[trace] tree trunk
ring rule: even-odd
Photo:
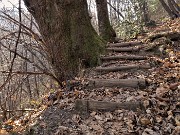
[[[165,2],[164,0],[159,0],[162,5],[168,14],[171,18],[172,19],[176,18],[175,14],[174,14]]]
[[[146,26],[147,26],[150,21],[150,19],[148,13],[148,7],[147,2],[148,1],[144,0],[139,2],[140,4],[140,9],[142,13],[142,23],[143,21]]]
[[[167,0],[169,7],[177,19],[177,17],[180,17],[180,15],[178,9],[176,9],[175,5],[173,4],[175,4],[174,0]]]
[[[174,6],[179,13],[180,13],[180,8],[178,4],[176,4],[178,3],[173,0],[171,1]]]
[[[148,13],[148,8],[147,1],[145,0],[143,2],[144,16],[144,21],[147,26],[147,22],[148,24],[150,20]]]
[[[59,82],[69,79],[73,77],[78,74],[78,70],[79,64],[83,62],[87,66],[93,66],[97,63],[97,59],[99,55],[104,49],[104,42],[100,39],[90,23],[90,18],[88,14],[88,9],[86,0],[61,0],[57,1],[53,0],[23,0],[28,9],[35,19],[39,26],[40,32],[42,36],[45,43],[46,43],[44,47],[48,55],[48,59],[52,66],[55,76]]]
[[[127,102],[121,103],[115,102],[99,101],[91,100],[87,100],[79,99],[81,100],[76,100],[74,109],[77,110],[81,114],[88,113],[90,111],[113,111],[121,109],[131,110],[133,111],[137,111],[141,109],[143,112],[145,109],[142,103],[138,101],[134,102]]]
[[[96,4],[97,8],[98,19],[99,33],[101,37],[105,40],[110,42],[114,42],[115,40],[116,34],[114,30],[110,24],[109,19],[107,4],[107,0],[96,0]]]

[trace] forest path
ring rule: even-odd
[[[139,41],[132,40],[128,42],[124,42],[113,44],[112,43],[107,45],[107,53],[100,57],[100,66],[94,68],[86,71],[83,77],[74,81],[68,85],[68,91],[60,92],[60,99],[54,102],[40,115],[44,117],[38,122],[43,125],[45,124],[46,128],[42,129],[40,125],[36,130],[36,134],[43,133],[47,135],[51,133],[62,134],[72,134],[111,135],[136,135],[134,134],[151,135],[171,134],[175,135],[180,133],[178,126],[180,121],[179,117],[180,77],[180,70],[179,65],[180,61],[179,48],[180,39],[175,33],[175,39],[169,31],[166,33],[159,33],[145,37]],[[170,116],[172,120],[168,119]]]
[[[109,43],[107,46],[107,53],[99,58],[100,65],[91,69],[86,69],[84,74],[80,77],[68,81],[63,89],[56,88],[54,93],[48,95],[43,100],[47,101],[48,98],[50,100],[40,107],[39,107],[37,112],[31,114],[23,117],[22,124],[28,127],[23,135],[33,134],[34,135],[87,135],[159,135],[167,134],[176,135],[180,135],[180,61],[180,20],[173,20],[173,21],[151,30],[140,40],[131,40],[127,42],[115,43]],[[21,125],[16,129],[24,130]]]
[[[112,43],[107,45],[109,46],[106,48],[109,53],[105,55],[100,57],[100,63],[102,63],[101,66],[96,67],[95,70],[100,76],[103,74],[107,74],[111,72],[118,72],[120,75],[122,72],[122,76],[125,73],[136,72],[139,70],[147,70],[151,68],[151,67],[148,60],[149,58],[148,56],[144,55],[142,55],[143,49],[145,47],[143,43],[142,42],[134,41],[129,41],[131,42],[125,42],[112,44]],[[113,87],[111,86],[122,87],[146,87],[146,82],[145,78],[137,77],[132,78],[134,77],[129,76],[125,78],[116,76],[115,79],[112,78],[107,81],[101,79],[97,80],[99,79],[94,80],[95,85],[99,86],[99,82],[103,88],[103,84],[105,86]],[[103,83],[101,82],[102,80],[103,82]],[[118,80],[119,78],[119,82]]]
[[[101,65],[95,68],[94,69],[94,74],[93,76],[89,78],[88,88],[98,88],[102,89],[115,88],[120,89],[125,92],[131,92],[134,88],[134,91],[144,90],[145,92],[150,83],[147,79],[146,76],[150,75],[150,70],[153,68],[151,56],[153,56],[153,54],[149,52],[146,52],[145,48],[148,46],[140,41],[128,41],[130,42],[112,43],[108,44],[106,50],[107,50],[107,54],[100,57],[100,61]],[[142,108],[142,104],[138,100],[137,103],[133,103],[128,101],[127,102],[121,101],[120,103],[105,102],[94,101],[78,100],[75,105],[77,110],[80,111],[84,111],[83,109],[88,108],[88,106],[90,110],[103,110],[110,111],[118,109],[126,109],[135,111],[139,108],[143,109]]]

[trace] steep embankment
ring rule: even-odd
[[[66,82],[64,89],[59,89],[55,94],[50,94],[46,100],[49,99],[45,105],[42,105],[37,112],[34,112],[29,115],[22,117],[22,121],[18,124],[16,124],[19,120],[14,121],[15,131],[19,130],[23,131],[26,126],[26,132],[23,134],[42,135],[60,135],[62,134],[67,135],[71,134],[74,135],[78,134],[93,135],[97,135],[101,134],[106,135],[132,135],[136,134],[149,135],[157,135],[168,134],[175,135],[180,134],[180,51],[180,19],[167,22],[162,25],[152,30],[139,40],[135,40],[112,44],[107,44],[107,54],[100,57],[100,63],[101,65],[93,69],[86,70],[80,78]]]

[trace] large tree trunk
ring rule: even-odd
[[[98,19],[99,33],[101,37],[105,40],[110,42],[114,42],[115,40],[116,34],[114,30],[110,24],[107,5],[107,0],[96,0],[97,11]]]
[[[54,74],[59,82],[69,79],[77,74],[79,69],[78,69],[80,62],[84,62],[87,66],[91,66],[97,64],[97,59],[101,51],[103,51],[104,46],[104,42],[100,39],[90,23],[90,18],[88,14],[88,9],[86,0],[56,0],[58,1],[52,0],[24,0],[25,4],[27,8],[32,14],[36,21],[39,26],[40,32],[46,45],[44,46],[46,50],[48,55],[48,59],[51,64],[53,68]]]
[[[170,17],[173,19],[178,17],[176,14],[171,11],[170,7],[166,4],[164,0],[159,0],[162,5]]]
[[[179,1],[177,0],[176,1],[172,0],[172,2],[174,6],[180,14],[180,7],[178,3],[180,3],[180,0]]]
[[[176,3],[179,1],[174,2],[176,1],[172,0],[171,2],[175,8],[179,13],[180,15],[180,6]],[[180,4],[180,1],[179,2]]]
[[[167,0],[169,7],[175,16],[176,17],[180,17],[180,11],[178,11],[178,10],[175,6],[176,4],[174,0]],[[177,7],[179,7],[178,4]]]

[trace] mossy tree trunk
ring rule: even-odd
[[[107,0],[96,0],[97,11],[98,19],[99,33],[101,37],[105,40],[109,42],[114,42],[115,40],[116,34],[114,30],[110,24],[107,5]]]
[[[90,18],[88,14],[87,4],[86,0],[23,0],[28,9],[35,19],[39,26],[40,32],[46,45],[44,46],[48,55],[48,59],[51,64],[53,68],[54,74],[59,82],[72,78],[78,74],[80,61],[85,63],[86,65],[91,66],[96,65],[99,54],[104,50],[104,43],[102,39],[100,39],[90,23]]]

